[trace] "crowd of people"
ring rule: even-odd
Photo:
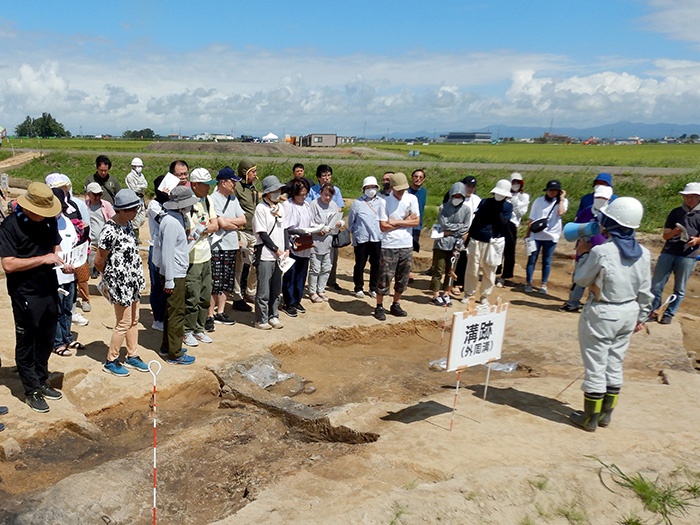
[[[32,182],[0,227],[0,257],[4,268],[16,326],[16,363],[29,407],[38,412],[48,412],[47,400],[61,399],[62,393],[47,384],[50,352],[66,357],[85,347],[72,337],[71,324],[85,325],[91,309],[87,283],[90,277],[99,279],[98,289],[114,308],[115,323],[102,371],[122,378],[149,368],[139,354],[138,331],[140,300],[147,286],[139,249],[139,229],[147,219],[151,238],[148,257],[152,329],[163,332],[159,354],[171,365],[191,365],[196,359],[190,349],[211,342],[216,326],[237,324],[225,310],[228,300],[234,312],[254,312],[254,326],[261,330],[282,329],[281,311],[291,319],[307,313],[303,302],[320,303],[329,301],[327,290],[342,290],[336,279],[339,248],[351,243],[354,254],[352,277],[354,297],[374,300],[373,316],[379,321],[408,315],[400,300],[413,279],[413,253],[419,251],[427,193],[423,185],[427,172],[420,168],[410,175],[386,171],[379,182],[373,175],[365,178],[344,220],[345,203],[326,163],[317,166],[315,184],[305,176],[304,165],[295,163],[288,183],[268,174],[258,185],[257,165],[243,157],[235,168],[225,166],[214,176],[204,168],[191,169],[183,159],[171,162],[168,173],[153,180],[154,198],[146,204],[147,183],[141,158],[133,158],[124,189],[110,173],[111,162],[104,154],[96,158],[96,172],[84,181],[85,200],[74,198],[69,177],[50,173],[44,183]],[[586,287],[591,293],[581,313],[580,338],[586,371],[584,410],[571,416],[573,422],[589,431],[608,423],[622,384],[621,365],[631,334],[658,313],[665,284],[673,272],[675,298],[657,321],[668,325],[681,302],[700,244],[700,183],[689,183],[682,192],[684,204],[670,212],[662,234],[666,242],[651,278],[650,254],[634,238],[644,210],[638,200],[614,195],[611,175],[602,173],[595,178],[593,191],[582,198],[575,222],[597,224],[596,234],[579,240],[571,291],[561,311],[580,312]],[[433,241],[430,289],[432,305],[449,309],[455,296],[487,306],[495,287],[523,286],[513,281],[518,230],[524,230],[527,259],[523,292],[534,293],[533,280],[538,259],[542,258],[541,281],[536,293],[547,293],[552,257],[562,232],[562,218],[570,205],[560,181],[551,180],[531,205],[522,174],[498,181],[483,200],[476,195],[477,179],[470,175],[450,186],[429,233]],[[384,297],[391,295],[391,302],[385,310]],[[618,324],[609,323],[612,309]]]

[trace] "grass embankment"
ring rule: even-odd
[[[597,146],[540,144],[505,143],[497,145],[483,144],[432,144],[425,146],[420,144],[408,145],[370,144],[374,149],[399,153],[405,153],[407,157],[410,150],[420,150],[420,156],[415,160],[457,162],[498,163],[565,165],[601,166],[635,166],[691,168],[696,169],[700,168],[700,144],[650,144],[619,146]]]
[[[645,215],[641,230],[653,231],[662,227],[669,211],[682,203],[678,193],[688,181],[700,179],[700,171],[687,175],[648,176],[634,175],[619,175],[614,177],[616,195],[628,195],[638,197],[645,204]],[[470,174],[478,179],[477,194],[486,198],[497,181],[510,175],[510,171],[497,169],[487,170],[469,170],[446,167],[438,167],[428,170],[425,186],[428,192],[428,199],[423,224],[429,226],[434,222],[443,196],[453,183]],[[76,193],[82,193],[84,179],[95,171],[95,153],[75,154],[54,151],[19,168],[9,170],[10,176],[33,180],[44,180],[46,175],[53,172],[65,173],[71,178]],[[526,174],[525,187],[533,200],[540,195],[548,180],[556,178],[561,181],[570,201],[570,208],[564,218],[565,222],[573,220],[580,198],[591,191],[594,175],[577,172],[558,172],[548,170]],[[345,198],[355,198],[360,195],[362,181],[366,176],[373,175],[380,179],[385,170],[368,163],[349,166],[339,165],[334,168],[334,183],[339,186]],[[227,165],[236,167],[240,157],[220,157],[203,159],[195,157],[182,156],[189,159],[190,167],[206,167],[215,178],[217,171]],[[258,171],[260,178],[274,173],[283,183],[291,177],[292,162],[284,163],[260,162]],[[142,156],[145,164],[144,173],[149,182],[169,169],[170,158]],[[130,158],[114,156],[111,173],[123,184],[125,176],[130,170]],[[412,169],[399,161],[391,168],[395,171],[404,171],[409,177]],[[307,176],[314,180],[315,164],[307,167]]]
[[[0,150],[0,161],[2,161],[12,156],[12,151],[10,150]]]

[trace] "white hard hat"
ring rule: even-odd
[[[369,176],[364,178],[362,186],[363,189],[367,187],[368,186],[379,186],[377,182],[377,179],[373,176]]]
[[[518,172],[513,172],[510,177],[510,181],[512,182],[516,180],[523,181],[523,179],[522,175]]]
[[[143,162],[140,158],[136,157],[134,158],[133,158],[131,162],[131,166],[138,166],[143,167]]]
[[[642,203],[634,197],[620,197],[612,201],[612,202],[600,211],[603,215],[613,220],[623,227],[635,229],[640,226],[644,211]]]
[[[497,183],[495,187],[491,191],[491,193],[502,196],[507,197],[512,197],[511,188],[511,181],[504,179],[500,179]]]

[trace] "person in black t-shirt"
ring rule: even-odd
[[[700,183],[693,182],[686,184],[683,191],[679,192],[683,197],[683,205],[672,210],[668,216],[664,228],[662,236],[666,242],[658,259],[653,273],[651,289],[654,299],[649,320],[658,320],[662,324],[671,324],[674,315],[684,298],[687,282],[694,268],[700,243]],[[675,299],[671,301],[659,320],[656,310],[660,307],[663,290],[672,272],[674,276],[674,289]]]
[[[49,412],[45,398],[52,400],[60,399],[62,394],[48,385],[48,362],[53,346],[57,321],[57,304],[58,284],[54,266],[63,262],[57,253],[60,243],[60,238],[55,217],[61,210],[61,204],[47,184],[34,182],[29,185],[27,193],[17,198],[18,209],[0,224],[0,261],[7,276],[7,288],[11,299],[15,323],[16,339],[15,360],[26,395],[26,403],[36,412]],[[65,266],[64,271],[68,272],[73,268]]]

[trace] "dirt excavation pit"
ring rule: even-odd
[[[158,397],[158,518],[163,523],[186,522],[196,524],[210,523],[234,513],[254,499],[261,488],[280,478],[325,461],[352,452],[354,445],[339,442],[309,441],[267,410],[247,403],[221,398],[216,381],[212,375],[210,380],[195,382],[169,399]],[[153,422],[148,397],[127,406],[120,405],[91,418],[87,429],[71,425],[50,435],[43,435],[24,445],[22,454],[13,461],[0,462],[0,523],[146,523],[151,515]]]
[[[226,364],[198,375],[186,385],[158,395],[158,508],[160,522],[210,523],[232,515],[254,500],[262,489],[300,472],[321,470],[338,458],[362,453],[366,443],[377,441],[378,435],[331,424],[327,416],[334,409],[351,403],[370,404],[381,402],[410,404],[455,386],[456,374],[429,368],[429,363],[446,356],[450,335],[448,327],[441,346],[441,321],[415,320],[368,327],[328,328],[309,337],[271,347],[266,359],[293,377],[264,390],[241,376],[240,367],[250,368],[252,362]],[[145,522],[151,517],[152,465],[152,416],[147,395],[89,416],[84,424],[69,423],[50,434],[39,435],[24,444],[18,457],[0,463],[0,523],[118,523]],[[562,379],[562,388],[582,370],[577,348],[558,348],[555,336],[549,346],[543,342],[536,327],[526,327],[517,339],[505,340],[501,362],[520,362],[515,373],[492,372],[492,402],[498,402],[499,392],[515,378],[554,377]],[[476,366],[462,373],[463,395],[481,395],[486,373],[484,366]],[[660,369],[646,365],[645,356],[627,361],[627,376],[654,379]],[[71,392],[69,384],[65,394],[72,403]]]
[[[446,356],[450,338],[450,319],[441,345],[442,323],[427,320],[383,325],[379,327],[331,328],[295,342],[273,346],[270,350],[280,363],[279,370],[296,375],[267,389],[280,396],[289,396],[300,402],[323,411],[350,403],[387,402],[410,403],[453,387],[456,383],[456,373],[449,373],[429,367],[429,363]],[[576,340],[572,338],[572,347],[546,349],[525,339],[512,339],[504,341],[501,363],[518,362],[517,370],[511,373],[492,372],[491,380],[546,376],[572,380],[583,369]],[[630,378],[651,379],[657,377],[660,369],[636,360],[629,359],[625,371]],[[463,371],[461,380],[463,387],[484,384],[486,371],[484,366],[476,366]]]

